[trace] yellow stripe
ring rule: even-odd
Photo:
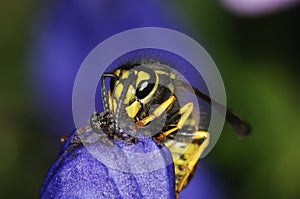
[[[128,104],[130,101],[134,99],[135,95],[135,89],[131,84],[128,89],[128,91],[126,95],[126,97],[124,101],[124,104]]]
[[[150,79],[150,75],[147,73],[143,71],[139,71],[141,72],[138,72],[138,77],[136,83],[136,87],[138,87],[138,84],[143,80],[149,80]]]
[[[156,76],[156,81],[152,90],[145,98],[140,101],[144,104],[145,104],[149,102],[152,98],[152,97],[156,91],[158,86],[159,80],[159,79],[156,73],[154,73]]]
[[[122,70],[122,79],[124,79],[128,78],[129,74],[129,71],[127,70]]]
[[[119,76],[121,71],[122,70],[118,69],[114,71],[114,74],[117,76]]]
[[[137,101],[134,102],[129,106],[126,107],[127,115],[128,113],[129,117],[134,118],[140,109],[141,107],[140,103]]]
[[[117,83],[117,86],[115,88],[114,94],[117,100],[118,99],[119,99],[123,89],[123,85],[119,83],[118,85]]]

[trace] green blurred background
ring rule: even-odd
[[[217,64],[223,77],[227,93],[228,105],[247,119],[253,128],[253,133],[247,138],[239,140],[227,125],[217,144],[213,150],[206,158],[214,168],[218,177],[226,186],[226,190],[231,198],[284,198],[293,199],[300,198],[300,154],[300,108],[298,100],[300,96],[299,92],[300,40],[300,7],[298,6],[274,13],[253,17],[241,16],[233,13],[224,8],[218,1],[200,1],[193,0],[183,4],[178,0],[174,0],[175,7],[184,13],[193,28],[191,35],[201,38],[201,42]],[[0,116],[0,130],[1,134],[0,145],[0,156],[1,160],[0,169],[0,194],[2,198],[37,198],[44,175],[59,151],[60,143],[50,135],[41,132],[47,131],[47,126],[40,125],[32,111],[35,107],[31,100],[28,70],[28,52],[31,46],[32,30],[36,15],[42,4],[36,0],[18,1],[13,0],[1,2],[0,13],[1,30],[0,35],[1,61],[0,77],[1,81]]]

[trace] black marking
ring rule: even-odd
[[[200,145],[204,142],[206,138],[202,138],[200,139],[195,139],[194,138],[193,143]]]
[[[144,67],[140,69],[139,67],[138,71],[138,75],[140,71],[148,74],[150,78],[146,80],[141,80],[138,85],[136,91],[136,97],[139,99],[144,99],[153,89],[156,83],[156,75],[153,70],[149,68]]]
[[[151,83],[150,84],[148,80],[142,80],[139,84],[136,90],[136,97],[139,99],[143,99],[147,96],[149,95],[149,94],[153,89],[155,85],[156,84]]]
[[[185,162],[187,159],[185,155],[186,154],[181,154],[183,155],[180,155],[180,159],[184,160]]]

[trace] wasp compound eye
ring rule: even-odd
[[[147,97],[147,96],[151,97],[149,95],[154,88],[157,80],[157,77],[154,71],[151,69],[147,67],[142,67],[137,69],[137,77],[136,94],[135,94],[138,99],[143,99]]]
[[[146,97],[151,92],[154,87],[155,84],[151,83],[150,84],[148,80],[145,81],[144,79],[143,81],[141,81],[136,91],[136,96],[138,99],[142,99]]]

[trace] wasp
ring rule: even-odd
[[[94,112],[90,119],[90,127],[96,132],[104,132],[111,140],[122,140],[128,143],[134,143],[138,140],[138,136],[134,133],[141,128],[144,133],[150,136],[156,141],[158,145],[163,145],[167,147],[171,153],[174,162],[176,182],[176,197],[178,198],[181,191],[189,182],[194,173],[202,153],[209,144],[210,134],[206,129],[199,124],[199,118],[195,113],[194,102],[187,102],[183,104],[179,102],[179,96],[182,91],[186,93],[195,93],[196,96],[204,100],[208,103],[212,102],[209,96],[200,91],[195,87],[189,85],[180,79],[176,73],[164,64],[156,62],[149,62],[123,65],[111,72],[102,74],[102,87],[101,87],[103,107],[104,111],[101,113]],[[226,119],[240,136],[249,134],[250,130],[249,126],[241,117],[229,110],[226,110]],[[160,127],[155,129],[146,127],[152,126],[156,127],[160,125]],[[109,82],[109,89],[107,85]]]

